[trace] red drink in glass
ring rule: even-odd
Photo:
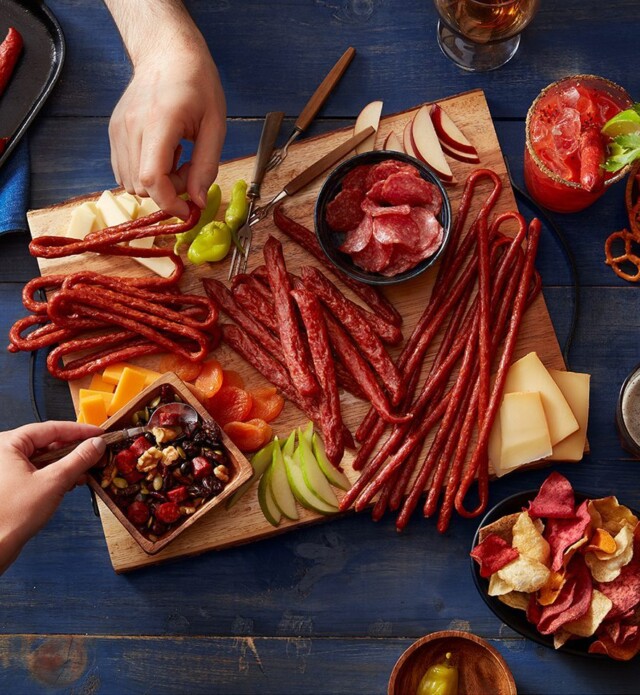
[[[632,101],[627,92],[616,84],[602,78],[590,75],[578,75],[565,78],[550,85],[543,90],[530,107],[526,121],[526,142],[524,158],[524,176],[528,191],[538,203],[555,212],[575,212],[587,207],[600,197],[609,185],[621,179],[627,173],[627,168],[615,173],[604,172],[604,185],[588,191],[581,183],[581,166],[582,160],[581,137],[588,128],[598,132],[607,121],[619,112],[631,106]],[[606,146],[608,139],[601,135],[602,145]]]

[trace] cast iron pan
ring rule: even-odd
[[[42,0],[0,0],[0,42],[5,38],[9,26],[15,27],[22,35],[24,43],[23,51],[10,82],[0,99],[0,137],[10,137],[9,141],[0,159],[0,168],[4,164],[51,92],[61,72],[65,54],[65,45],[63,33],[56,19]]]

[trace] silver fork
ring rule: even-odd
[[[247,193],[249,200],[248,212],[246,221],[238,231],[231,261],[228,278],[230,280],[237,274],[245,272],[252,241],[251,220],[256,200],[260,197],[260,187],[266,171],[266,166],[272,153],[275,142],[278,136],[285,112],[270,112],[266,115],[255,159],[254,168],[250,186]]]
[[[267,166],[267,171],[276,167],[286,158],[289,146],[296,140],[298,136],[306,130],[341,78],[355,55],[354,47],[349,47],[326,76],[309,100],[296,120],[293,130],[285,144],[279,149],[274,152]]]

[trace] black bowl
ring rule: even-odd
[[[355,279],[368,284],[377,285],[396,284],[413,278],[421,274],[435,263],[444,251],[449,240],[452,215],[449,197],[440,180],[428,166],[411,156],[398,152],[382,150],[363,153],[343,162],[330,173],[319,193],[315,208],[315,231],[320,245],[331,262],[344,273]],[[435,185],[439,190],[442,197],[442,207],[438,219],[444,230],[442,244],[434,254],[407,271],[390,277],[366,271],[355,265],[349,255],[338,250],[344,239],[344,233],[334,231],[325,221],[325,207],[340,191],[344,177],[356,166],[376,164],[387,159],[392,159],[413,165],[419,172],[422,178]]]
[[[589,645],[594,641],[594,637],[568,640],[563,646],[556,650],[553,641],[553,637],[540,634],[535,626],[527,620],[525,612],[508,606],[495,597],[488,595],[489,580],[481,577],[479,565],[470,557],[472,574],[476,588],[487,605],[500,620],[524,637],[534,641],[557,652],[561,652],[598,659],[606,658],[610,662],[614,661],[605,655],[599,654],[593,654],[588,652]],[[489,510],[481,522],[473,538],[471,549],[475,548],[478,543],[480,529],[504,516],[521,511],[528,506],[529,502],[535,498],[540,490],[532,490],[515,494],[505,499]],[[589,496],[574,491],[575,500],[577,504],[582,502]],[[637,517],[638,512],[629,508]]]

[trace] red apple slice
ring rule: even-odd
[[[402,142],[398,136],[393,130],[387,136],[384,142],[383,149],[388,151],[405,152]]]
[[[442,144],[447,146],[449,149],[472,155],[478,156],[477,150],[469,141],[459,129],[444,110],[438,104],[434,104],[431,108],[431,117],[438,137]]]
[[[376,136],[383,105],[383,101],[375,101],[366,105],[362,110],[358,116],[354,128],[354,136],[371,126],[374,128],[375,132],[364,140],[361,144],[356,147],[356,153],[359,154],[370,151],[374,149]]]
[[[413,146],[412,138],[411,134],[412,128],[412,121],[409,121],[406,125],[403,132],[403,146],[405,153],[415,158],[419,158]]]
[[[463,163],[476,164],[480,163],[480,159],[477,155],[473,155],[457,150],[448,146],[441,141],[440,143],[445,154]]]
[[[413,146],[419,158],[423,160],[428,166],[430,166],[443,182],[449,183],[453,181],[453,175],[444,154],[436,133],[429,111],[430,107],[426,105],[419,109],[413,120],[411,130],[411,137]]]

